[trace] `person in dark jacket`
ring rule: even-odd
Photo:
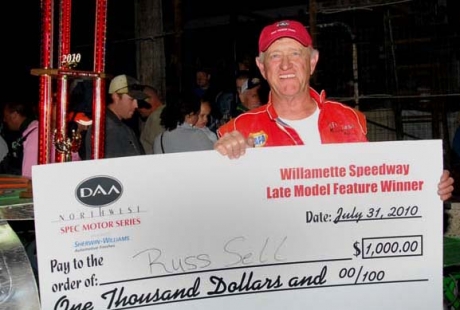
[[[143,100],[147,97],[143,91],[143,86],[139,84],[137,80],[127,75],[120,75],[113,78],[109,87],[109,94],[112,100],[108,105],[106,111],[105,138],[105,151],[104,158],[109,158],[130,156],[143,155],[145,152],[134,131],[122,121],[131,118],[138,107],[137,100]],[[86,159],[92,158],[91,145],[91,134],[87,134],[85,139],[86,147]],[[91,133],[91,128],[89,128],[87,133]]]

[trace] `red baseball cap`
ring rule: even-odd
[[[79,124],[86,126],[88,126],[92,124],[92,121],[85,113],[81,112],[71,112],[69,113],[68,114],[68,121],[73,121]]]
[[[312,44],[312,40],[310,35],[303,24],[297,21],[289,20],[282,20],[274,23],[263,28],[259,38],[259,52],[265,52],[273,42],[281,38],[286,37],[294,39],[306,47],[310,46]]]

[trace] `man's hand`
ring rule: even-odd
[[[231,159],[235,159],[245,154],[246,148],[254,146],[254,142],[252,138],[245,139],[245,137],[238,131],[233,131],[229,133],[225,133],[214,145],[214,149],[218,151],[221,155],[227,156]]]
[[[450,173],[448,170],[444,170],[442,175],[438,184],[438,190],[437,192],[440,197],[441,200],[444,201],[448,200],[452,195],[454,188],[453,183],[454,185],[454,180],[451,176],[450,178]]]

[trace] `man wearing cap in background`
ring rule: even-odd
[[[233,117],[237,116],[252,109],[259,107],[261,105],[259,93],[261,84],[261,78],[249,76],[242,84],[241,87],[237,88],[238,94],[238,102]]]
[[[127,125],[123,121],[131,118],[138,107],[137,100],[143,100],[147,97],[143,91],[143,86],[135,79],[126,75],[118,75],[111,80],[108,92],[111,98],[111,102],[107,105],[106,112],[105,135],[105,158],[143,155],[145,153],[134,131]],[[86,159],[91,159],[91,135],[87,134],[85,139],[86,151]],[[89,132],[91,132],[91,128],[88,128]]]
[[[267,81],[270,87],[270,92],[267,104],[242,114],[219,128],[218,133],[219,139],[215,144],[214,148],[223,155],[233,158],[237,158],[244,154],[247,147],[281,146],[290,145],[317,145],[331,143],[366,142],[367,127],[365,117],[361,112],[340,103],[328,100],[324,91],[319,93],[310,87],[309,78],[314,72],[320,53],[312,47],[312,40],[304,25],[299,22],[290,20],[283,20],[264,27],[259,38],[259,55],[256,59],[256,63],[262,75]],[[449,171],[445,170],[442,175],[438,187],[438,194],[443,201],[451,197],[453,189],[453,179],[449,175]]]

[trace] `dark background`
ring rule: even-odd
[[[352,43],[356,45],[358,52],[360,94],[366,95],[408,93],[417,93],[418,89],[428,89],[441,93],[457,92],[459,88],[460,30],[460,0],[423,0],[405,1],[392,5],[372,5],[364,8],[361,3],[378,1],[318,1],[319,6],[315,47],[320,50],[320,60],[312,83],[318,89],[328,89],[328,96],[344,98],[353,94],[349,84],[353,81],[352,52]],[[256,56],[258,35],[263,26],[280,18],[294,18],[309,26],[309,1],[285,0],[278,2],[255,0],[212,1],[208,0],[182,0],[183,11],[182,54],[183,86],[193,83],[193,71],[200,66],[213,67],[217,79],[224,82],[232,79],[238,60],[247,57],[252,59]],[[6,15],[1,21],[3,73],[1,101],[17,100],[38,102],[38,77],[30,74],[31,68],[40,68],[41,22],[40,0],[30,0],[26,2],[11,1]],[[136,45],[141,38],[136,38],[134,30],[134,0],[109,0],[108,4],[105,67],[105,72],[113,75],[124,73],[136,76]],[[94,0],[75,0],[72,9],[71,51],[82,55],[82,60],[77,69],[92,71],[94,31]],[[163,1],[167,78],[173,75],[174,69],[171,58],[174,35],[173,1]],[[58,23],[54,25],[56,34],[54,50],[58,49]],[[350,3],[335,11],[333,7],[342,2]],[[391,17],[391,39],[388,26]],[[56,59],[53,67],[57,67]]]

